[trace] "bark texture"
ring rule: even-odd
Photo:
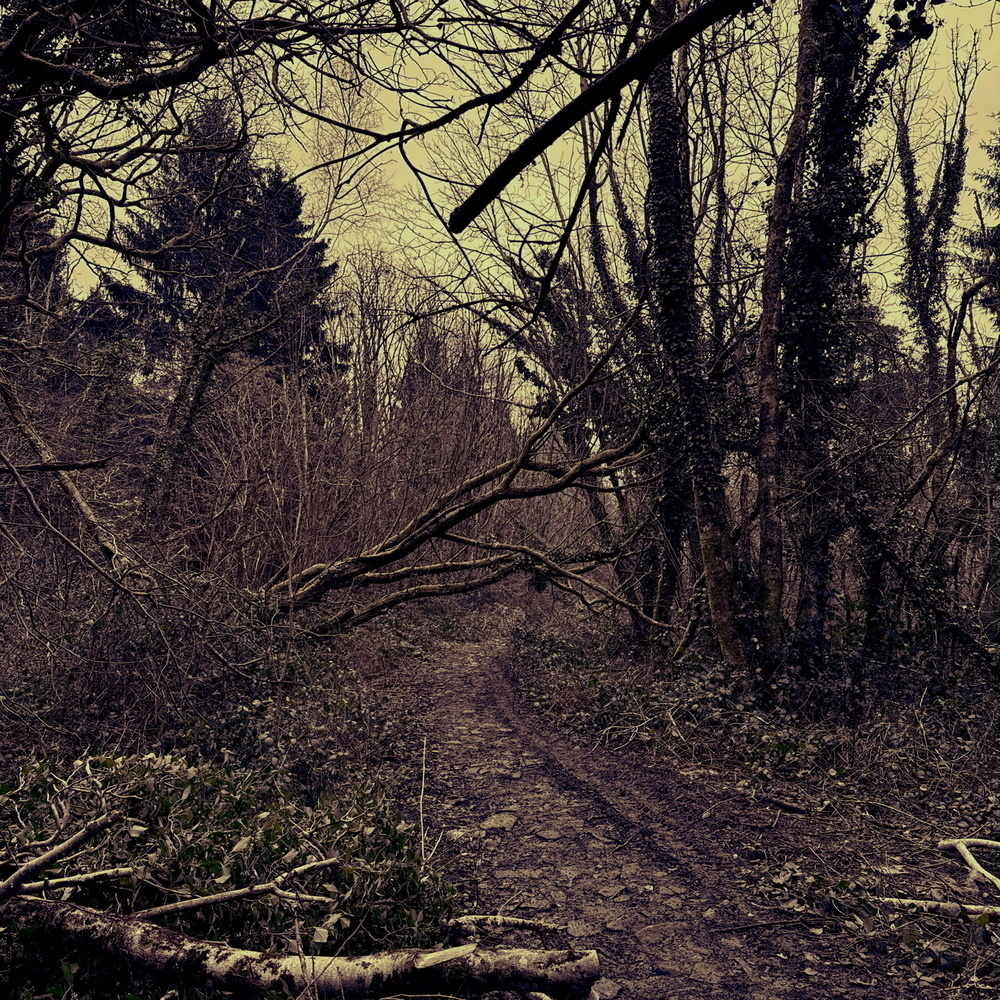
[[[784,146],[776,164],[774,190],[768,217],[767,241],[761,283],[761,313],[757,354],[757,373],[759,398],[758,498],[760,513],[760,542],[759,559],[762,611],[769,646],[773,653],[780,647],[784,588],[783,533],[778,504],[781,467],[780,456],[781,431],[778,344],[780,331],[784,257],[792,211],[794,192],[801,176],[817,75],[817,44],[814,13],[815,0],[805,0],[800,14],[795,105]]]
[[[590,984],[600,976],[596,951],[540,951],[524,949],[488,949],[467,945],[440,952],[411,950],[388,952],[353,958],[277,956],[195,939],[146,921],[64,903],[31,898],[16,898],[6,903],[6,916],[43,925],[66,941],[120,955],[177,983],[211,984],[216,989],[256,993],[285,989],[296,995],[306,989],[341,1000],[388,995],[400,992],[446,993],[458,988],[503,989],[544,992],[570,1000],[587,995]]]
[[[646,208],[651,244],[649,269],[653,318],[670,383],[659,402],[665,423],[679,419],[687,451],[686,457],[693,489],[695,514],[713,627],[724,660],[743,674],[750,670],[751,659],[740,622],[740,606],[722,468],[722,456],[712,417],[707,384],[698,351],[699,316],[695,293],[694,225],[686,156],[687,130],[684,111],[679,102],[671,61],[665,60],[651,74],[647,86],[649,169]],[[669,24],[676,14],[673,3],[658,6],[655,18]]]

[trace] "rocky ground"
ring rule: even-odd
[[[649,805],[639,785],[591,754],[588,759],[519,710],[505,679],[492,668],[489,649],[480,644],[453,643],[441,650],[441,660],[433,669],[433,704],[427,704],[428,774],[425,814],[443,827],[443,838],[457,848],[453,873],[466,888],[476,911],[536,917],[565,926],[571,943],[600,951],[604,976],[595,989],[602,997],[728,997],[739,986],[742,996],[780,996],[795,984],[771,981],[764,993],[746,990],[748,983],[762,980],[740,935],[710,932],[706,920],[721,911],[737,912],[710,874],[713,864],[724,864],[724,851],[716,845],[703,857],[703,846],[686,843]]]
[[[795,882],[807,882],[816,844],[854,843],[858,810],[789,796],[789,789],[748,790],[712,766],[678,768],[642,755],[603,751],[562,734],[524,705],[505,671],[505,643],[496,636],[475,641],[435,640],[432,653],[417,652],[386,680],[389,705],[406,717],[395,775],[409,787],[428,845],[466,895],[468,911],[533,918],[566,928],[540,942],[535,932],[505,932],[502,943],[597,949],[604,977],[595,986],[596,996],[636,1000],[735,998],[967,996],[991,988],[985,978],[969,989],[968,960],[964,978],[946,975],[947,948],[912,948],[902,955],[886,955],[885,934],[864,919],[803,904]],[[883,855],[881,869],[918,876]],[[940,871],[959,872],[962,865],[934,856]],[[971,943],[984,954],[994,948],[986,939]],[[903,894],[903,884],[883,889]]]

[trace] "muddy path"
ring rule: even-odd
[[[599,950],[603,977],[595,989],[599,996],[634,1000],[815,997],[814,985],[781,968],[789,956],[773,957],[755,949],[753,930],[727,930],[762,919],[751,903],[742,901],[722,873],[732,866],[732,853],[708,828],[699,834],[691,819],[707,806],[697,786],[641,762],[573,745],[522,704],[503,670],[503,642],[436,642],[433,654],[396,679],[413,697],[406,727],[410,758],[421,763],[422,815],[430,844],[437,840],[451,879],[466,891],[471,911],[527,917],[567,926],[564,943]]]

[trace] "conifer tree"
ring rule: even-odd
[[[280,169],[259,164],[253,144],[238,127],[225,101],[213,100],[202,107],[191,119],[177,156],[166,163],[146,201],[145,211],[135,214],[125,231],[148,294],[155,300],[164,322],[148,327],[151,353],[168,356],[176,346],[171,337],[207,338],[267,362],[293,368],[321,349],[330,307],[326,292],[337,266],[325,263],[326,244],[312,237],[302,217],[304,194]]]
[[[1000,223],[992,226],[986,226],[980,232],[966,234],[965,244],[974,251],[973,269],[976,276],[986,282],[981,301],[1000,322]],[[975,178],[981,183],[980,204],[1000,214],[1000,133],[994,133],[992,142],[983,147],[992,165],[991,171],[978,173]]]

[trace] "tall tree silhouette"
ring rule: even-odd
[[[878,231],[866,212],[879,180],[878,168],[867,168],[863,161],[863,135],[878,108],[877,89],[882,78],[898,57],[899,43],[891,43],[874,59],[871,49],[879,34],[869,25],[866,9],[838,0],[823,0],[813,9],[818,52],[813,113],[805,139],[800,196],[793,206],[784,266],[783,317],[781,332],[785,411],[782,430],[786,479],[792,501],[787,526],[798,554],[800,581],[794,618],[795,632],[788,655],[794,668],[808,678],[823,669],[832,607],[835,546],[849,525],[845,495],[856,495],[858,489],[837,463],[838,442],[845,434],[845,409],[855,390],[856,365],[863,352],[862,319],[869,314],[863,247]]]
[[[303,193],[279,169],[259,164],[252,141],[223,100],[211,100],[192,115],[174,158],[165,164],[144,204],[122,230],[153,308],[146,311],[146,348],[154,364],[159,360],[174,379],[172,397],[146,481],[148,509],[154,517],[167,501],[173,476],[211,387],[224,363],[239,355],[289,373],[298,371],[306,360],[331,353],[323,338],[330,307],[326,292],[336,267],[325,263],[325,243],[312,238],[302,217]]]
[[[166,322],[150,329],[150,350],[160,355],[174,351],[177,337],[210,338],[223,354],[237,349],[262,360],[293,367],[315,353],[322,344],[329,306],[325,294],[337,266],[325,263],[326,243],[312,238],[303,217],[303,192],[278,169],[258,164],[253,145],[222,99],[205,104],[189,121],[186,137],[175,159],[167,163],[146,200],[145,210],[135,214],[124,232],[132,249],[143,253],[137,264],[147,289],[157,300]]]
[[[983,227],[981,232],[970,233],[965,236],[965,244],[974,251],[973,271],[977,278],[984,284],[982,302],[1000,322],[1000,224]],[[992,170],[977,173],[976,178],[982,185],[979,197],[982,204],[996,213],[1000,213],[1000,133],[993,133],[992,142],[982,146],[992,164]]]

